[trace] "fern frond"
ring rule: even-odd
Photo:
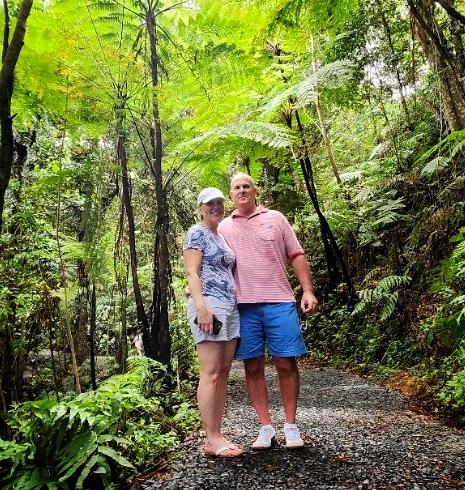
[[[411,282],[411,278],[407,276],[402,276],[392,275],[383,278],[376,286],[374,289],[368,289],[360,290],[358,293],[360,300],[355,306],[352,315],[364,314],[371,309],[381,307],[380,321],[386,321],[395,311],[399,297],[398,291],[392,291],[393,289],[397,289],[406,286]],[[371,278],[371,276],[367,275],[364,280],[365,282]]]
[[[347,183],[353,181],[359,181],[361,180],[363,176],[363,172],[360,170],[356,170],[354,171],[340,173],[340,177],[342,182]]]
[[[343,59],[320,66],[314,74],[313,73],[309,74],[310,78],[314,78],[319,88],[334,89],[340,88],[349,83],[353,77],[355,65],[351,60],[345,60]]]
[[[420,172],[422,176],[430,176],[441,170],[445,168],[449,165],[451,161],[451,157],[438,156],[430,161],[424,166]]]
[[[264,116],[267,116],[278,110],[278,108],[284,104],[291,99],[295,99],[298,97],[297,94],[298,86],[292,86],[280,92],[269,100],[261,107],[260,114]],[[317,96],[316,88],[311,86],[308,80],[306,84],[300,91],[300,97],[305,99],[305,103],[307,104],[311,101],[316,100],[316,94]]]
[[[406,286],[411,283],[411,277],[405,276],[392,275],[384,278],[379,282],[376,288],[377,291],[382,293],[390,291],[395,288],[398,288]]]
[[[431,148],[422,155],[417,159],[416,163],[420,165],[427,161],[434,155],[440,156],[444,153],[449,155],[445,158],[450,158],[458,153],[462,149],[465,144],[465,129],[461,129],[463,130],[453,132],[448,135],[437,144]]]
[[[398,298],[398,292],[394,292],[394,293],[387,295],[384,299],[383,303],[384,303],[380,317],[380,321],[384,321],[388,319],[394,312],[397,304]]]
[[[375,276],[379,274],[380,270],[380,268],[379,267],[375,267],[367,273],[362,282],[364,284],[366,284],[372,280]]]
[[[374,297],[374,290],[370,289],[359,290],[358,294],[362,302],[363,301],[368,302],[368,303],[373,301]]]
[[[465,258],[465,241],[463,241],[456,246],[452,253],[452,258],[455,259],[460,259]]]
[[[385,141],[380,143],[374,147],[371,153],[368,158],[369,161],[372,161],[383,158],[386,155],[390,148],[392,143],[389,139]]]
[[[353,63],[347,60],[341,60],[319,67],[315,73],[308,71],[306,77],[300,82],[286,89],[273,97],[262,106],[261,113],[267,115],[275,111],[290,99],[292,99],[294,104],[298,107],[304,107],[315,102],[321,88],[332,89],[340,88],[349,82],[353,75]]]
[[[465,295],[459,295],[451,300],[450,304],[453,305],[464,305],[465,303]]]
[[[182,146],[195,146],[212,138],[217,139],[226,139],[233,138],[246,139],[274,148],[288,148],[295,142],[295,136],[288,130],[282,126],[271,123],[264,122],[242,121],[237,124],[231,124],[223,126],[219,126],[183,144]]]

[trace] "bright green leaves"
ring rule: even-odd
[[[68,402],[45,400],[20,404],[11,413],[2,415],[15,434],[15,442],[0,441],[0,481],[3,489],[25,488],[39,490],[46,486],[50,488],[83,488],[88,475],[98,475],[106,488],[111,488],[115,481],[133,473],[136,466],[148,463],[176,442],[176,435],[170,431],[172,427],[181,427],[185,420],[196,421],[192,407],[185,404],[178,406],[184,417],[176,417],[176,407],[172,407],[175,413],[172,422],[167,422],[168,432],[163,427],[163,420],[168,419],[163,413],[164,400],[160,400],[162,389],[157,388],[160,394],[158,398],[144,396],[143,391],[147,378],[154,375],[153,369],[160,369],[163,373],[163,367],[151,364],[148,358],[136,359],[127,374],[112,377],[105,381],[97,391],[84,394]],[[185,430],[191,430],[192,426],[186,426]]]

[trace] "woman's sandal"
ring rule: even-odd
[[[203,454],[207,457],[211,457],[230,458],[238,457],[243,455],[243,450],[240,448],[232,444],[227,444],[229,445],[222,446],[213,451],[209,451],[205,450]],[[239,454],[236,450],[240,450]]]

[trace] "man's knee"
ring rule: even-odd
[[[279,374],[284,374],[297,373],[298,371],[297,363],[295,357],[273,357],[273,362],[275,367]]]
[[[259,357],[257,358],[253,358],[244,360],[244,367],[246,376],[251,377],[255,377],[264,374],[264,357]]]

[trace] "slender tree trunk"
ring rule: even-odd
[[[0,234],[2,230],[2,218],[4,206],[5,194],[8,187],[13,163],[14,155],[13,118],[11,114],[11,104],[14,87],[14,72],[24,41],[26,30],[26,22],[32,8],[33,0],[23,0],[18,13],[16,26],[10,44],[9,39],[9,26],[10,20],[7,0],[3,0],[4,17],[5,21],[3,35],[2,66],[0,72]]]
[[[321,105],[320,98],[317,91],[315,99],[315,104],[317,112],[319,123],[319,128],[326,148],[329,161],[335,177],[338,184],[342,183],[337,165],[334,156],[332,149],[332,145],[327,131],[325,119],[323,113],[323,109]],[[316,73],[316,63],[314,53],[314,39],[312,35],[311,39],[312,53],[312,68],[314,73]]]
[[[129,267],[124,239],[124,205],[122,202],[119,219],[118,238],[115,245],[114,258],[114,269],[118,286],[119,296],[120,296],[119,303],[120,321],[121,325],[120,336],[116,343],[116,358],[119,368],[119,372],[123,373],[126,369],[126,361],[128,354],[127,331],[127,315],[126,311],[127,305],[127,288],[129,271]]]
[[[55,341],[54,332],[53,315],[55,307],[54,301],[58,300],[52,300],[51,296],[47,296],[47,300],[49,313],[48,324],[49,345],[50,353],[51,368],[54,382],[54,387],[56,399],[59,401],[60,399],[60,391],[59,387],[55,356],[54,353],[54,339]]]
[[[68,346],[69,346],[76,391],[79,395],[81,392],[81,387],[79,375],[79,371],[75,347],[75,340],[73,336],[73,330],[71,325],[71,321],[69,303],[69,298],[68,294],[69,290],[68,285],[68,279],[65,270],[66,270],[63,255],[63,249],[59,232],[61,220],[61,189],[59,185],[58,190],[56,218],[55,239],[56,241],[59,259],[61,278],[64,294],[64,298],[63,303],[66,329],[66,333],[68,340]]]
[[[89,278],[87,272],[86,266],[83,260],[77,260],[78,291],[74,301],[75,309],[75,315],[73,323],[73,335],[75,347],[76,360],[80,366],[89,357],[88,339],[87,339],[89,319],[88,307],[89,287]],[[78,239],[82,244],[83,234]]]
[[[410,126],[411,120],[410,114],[404,93],[404,87],[401,76],[399,68],[399,64],[396,60],[397,56],[392,39],[391,33],[391,29],[387,18],[384,11],[383,4],[381,0],[377,0],[378,5],[383,27],[385,32],[391,56],[392,61],[392,65],[396,76],[397,85],[399,92],[402,107],[404,111],[407,122]]]
[[[320,129],[321,134],[326,148],[329,161],[335,177],[338,184],[342,183],[337,165],[333,154],[331,141],[328,134],[324,117],[323,112],[318,94],[316,96],[315,104],[319,121]]]
[[[328,268],[328,272],[331,286],[334,287],[340,283],[342,277],[347,287],[348,294],[350,299],[355,299],[356,293],[346,266],[344,259],[330,227],[320,208],[314,183],[313,172],[310,159],[304,146],[303,153],[298,157],[306,185],[309,196],[319,219],[320,227],[325,253],[325,257]],[[299,132],[303,135],[303,130],[297,110],[295,113]],[[338,264],[343,274],[339,271]]]
[[[158,70],[159,60],[157,50],[157,35],[155,17],[155,12],[149,7],[146,17],[146,22],[150,43],[150,65],[153,91],[152,98],[153,125],[151,129],[150,136],[152,147],[152,171],[155,185],[156,209],[155,239],[154,246],[154,279],[153,298],[151,308],[151,328],[150,349],[155,349],[155,359],[167,366],[171,364],[171,337],[169,326],[168,310],[171,293],[171,267],[169,257],[168,237],[169,229],[169,218],[166,194],[162,179],[162,136],[157,89],[159,83],[158,76]],[[144,348],[147,348],[144,336]]]
[[[138,267],[135,233],[135,227],[134,214],[131,200],[129,178],[128,180],[127,158],[125,146],[125,136],[122,130],[122,121],[118,121],[119,133],[117,143],[117,155],[119,164],[121,168],[122,188],[123,202],[126,213],[128,229],[128,238],[130,254],[130,259],[132,278],[136,307],[136,311],[139,327],[145,332],[149,332],[149,323],[144,306],[138,278],[137,265]],[[155,358],[155,353],[149,350],[146,354],[150,357]]]
[[[96,287],[93,281],[91,291],[91,304],[90,327],[89,343],[90,355],[90,369],[91,385],[93,390],[97,389],[96,373],[95,358],[96,353],[95,350],[95,344],[96,322]]]

